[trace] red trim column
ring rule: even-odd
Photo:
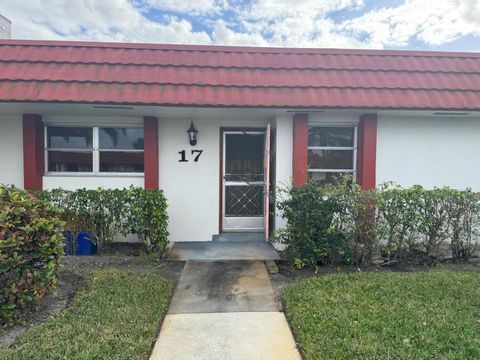
[[[307,182],[308,176],[308,113],[300,113],[293,116],[293,154],[292,163],[293,185],[297,187],[303,186]]]
[[[42,190],[43,185],[44,165],[44,128],[41,116],[34,114],[23,114],[23,158],[24,184],[24,188],[28,190]]]
[[[358,128],[357,141],[357,182],[365,190],[376,188],[376,153],[377,131],[377,114],[365,114],[360,116],[360,120]]]
[[[158,189],[159,185],[159,170],[158,141],[158,118],[150,116],[145,116],[144,119],[144,185],[145,189]]]

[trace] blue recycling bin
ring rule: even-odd
[[[80,232],[77,237],[76,250],[75,252],[73,248],[72,233],[67,231],[63,234],[65,234],[66,241],[65,248],[65,254],[70,255],[80,255],[78,256],[92,255],[97,252],[97,246],[90,238],[88,232]]]

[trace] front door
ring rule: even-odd
[[[223,136],[223,184],[222,188],[223,194],[223,231],[251,231],[262,232],[265,228],[265,170],[264,166],[265,146],[265,131],[224,131]]]

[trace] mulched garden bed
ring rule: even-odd
[[[0,329],[0,348],[5,347],[12,343],[17,337],[25,332],[29,328],[43,323],[52,317],[57,312],[64,309],[69,305],[78,289],[84,285],[84,278],[87,272],[94,270],[111,268],[143,274],[157,274],[176,283],[178,282],[184,263],[182,262],[166,262],[157,259],[153,256],[142,254],[140,250],[134,246],[124,245],[119,245],[112,248],[110,252],[113,255],[75,256],[63,256],[60,261],[61,265],[60,272],[56,289],[52,293],[47,295],[38,302],[38,311],[27,314],[24,324],[15,326],[5,329]],[[128,254],[135,254],[138,256],[133,256]]]

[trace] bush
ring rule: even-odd
[[[299,188],[292,187],[280,190],[281,195],[278,201],[278,206],[287,222],[287,226],[278,231],[277,240],[286,245],[285,254],[300,267],[331,263],[340,258],[345,263],[353,262],[358,265],[368,265],[377,254],[383,254],[388,262],[411,257],[429,263],[437,261],[442,254],[442,246],[448,241],[454,261],[468,260],[476,249],[480,222],[480,195],[469,190],[455,190],[447,187],[430,189],[425,189],[418,185],[404,189],[392,183],[383,184],[376,189],[366,191],[346,177],[334,185],[321,185],[312,181]]]
[[[57,208],[27,192],[10,187],[0,186],[0,324],[8,324],[18,321],[22,313],[31,309],[35,302],[55,286],[57,278],[58,260],[63,251],[62,234],[64,224],[59,218],[59,212]]]
[[[126,204],[128,204],[127,210],[125,216],[125,220],[124,233],[133,233],[138,235],[140,240],[144,245],[147,251],[159,251],[163,252],[168,244],[168,225],[167,202],[162,190],[146,190],[133,187],[126,191]]]
[[[417,208],[418,217],[417,224],[417,228],[419,235],[418,249],[425,259],[428,260],[435,258],[439,251],[441,244],[447,239],[448,233],[448,215],[447,208],[450,198],[449,189],[445,188],[440,189],[436,188],[432,190],[424,190],[421,186],[417,185],[413,187],[419,194]]]
[[[463,190],[458,190],[447,187],[428,189],[415,185],[410,188],[402,189],[397,185],[391,183],[381,185],[378,190],[379,194],[378,212],[381,212],[381,217],[387,228],[385,235],[387,257],[397,259],[420,255],[420,259],[424,262],[435,262],[442,254],[442,245],[449,243],[452,255],[455,260],[468,260],[475,248],[479,222],[480,209],[479,196],[469,189]]]
[[[480,205],[480,199],[479,194],[473,192],[468,189],[464,191],[450,191],[447,206],[448,236],[451,240],[450,247],[453,259],[457,260],[468,260],[472,255],[476,246],[476,239],[479,235]]]
[[[79,234],[84,231],[90,234],[91,240],[97,244],[100,252],[107,251],[115,236],[122,234],[137,234],[140,241],[144,244],[147,251],[164,251],[168,243],[168,226],[167,203],[162,190],[147,190],[140,188],[131,187],[127,189],[97,189],[93,190],[81,189],[73,191],[58,189],[40,192],[39,196],[56,204],[62,209],[62,218],[66,223],[66,229],[73,234],[74,245]]]
[[[279,190],[280,201],[278,206],[284,218],[288,220],[286,227],[277,231],[276,240],[286,245],[285,255],[294,261],[297,267],[314,266],[321,264],[330,264],[339,259],[349,263],[351,256],[351,247],[346,238],[332,227],[333,218],[341,209],[341,202],[335,197],[329,195],[326,188],[319,186],[315,182],[310,182],[303,187],[297,188],[292,186]]]
[[[115,236],[119,234],[122,230],[122,221],[125,216],[126,205],[125,203],[126,197],[125,190],[111,189],[103,189],[99,188],[94,190],[80,189],[74,191],[70,191],[61,189],[56,189],[49,191],[43,191],[40,196],[58,205],[63,211],[62,218],[66,223],[66,228],[72,235],[75,249],[76,240],[80,232],[87,232],[91,240],[97,244],[100,253],[108,249]]]
[[[338,184],[325,186],[330,194],[339,200],[343,205],[340,212],[335,217],[334,226],[343,236],[349,240],[348,243],[353,245],[351,251],[354,256],[354,263],[357,265],[368,265],[374,254],[378,251],[379,243],[384,234],[384,228],[381,219],[377,210],[378,194],[375,190],[364,191],[358,184],[352,182],[351,177],[346,176],[337,183]]]
[[[379,186],[379,192],[380,196],[377,196],[377,208],[384,227],[384,243],[382,247],[383,252],[389,260],[396,260],[409,255],[407,254],[412,250],[417,239],[417,235],[416,231],[418,218],[417,209],[419,201],[419,192],[412,188],[402,189],[400,186],[390,182]]]

